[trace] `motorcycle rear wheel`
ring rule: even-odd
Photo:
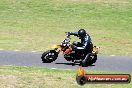
[[[89,66],[96,62],[97,58],[97,55],[93,55],[90,53],[88,54],[87,54],[85,58],[81,63],[82,66],[85,67]]]
[[[41,57],[43,63],[50,63],[56,60],[58,56],[58,53],[54,50],[49,50],[45,52],[44,52]]]

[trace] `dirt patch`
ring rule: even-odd
[[[0,87],[3,88],[14,88],[17,83],[17,77],[12,75],[0,75]]]
[[[85,2],[90,3],[129,3],[129,1],[125,0],[66,0],[64,1],[73,2],[82,2],[87,3]]]

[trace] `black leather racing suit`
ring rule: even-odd
[[[83,37],[79,39],[81,39],[81,43],[76,45],[75,45],[74,49],[78,51],[83,51],[89,53],[87,52],[92,52],[93,46],[92,41],[89,35],[90,34],[85,33],[87,34]],[[70,35],[73,35],[79,37],[78,32],[73,32],[75,33],[70,32]]]

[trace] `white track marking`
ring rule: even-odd
[[[109,55],[112,56],[116,56],[114,55]]]
[[[30,51],[33,52],[38,52],[36,51]]]
[[[5,49],[1,49],[0,47],[0,50],[4,50]]]
[[[19,50],[12,50],[15,51],[21,51]]]
[[[56,68],[50,68],[53,69],[58,69]]]

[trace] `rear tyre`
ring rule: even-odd
[[[97,61],[97,55],[95,55],[90,58],[92,58],[90,62],[90,66],[91,65]]]
[[[87,54],[85,58],[81,63],[81,64],[83,67],[87,67],[88,66],[91,59],[90,58],[90,54],[91,53]]]
[[[50,63],[56,60],[58,56],[58,53],[54,50],[50,50],[45,52],[44,52],[41,57],[43,63]]]
[[[97,58],[97,55],[93,55],[90,53],[88,54],[87,54],[85,58],[82,62],[81,64],[84,68],[85,67],[89,66],[96,62]]]

